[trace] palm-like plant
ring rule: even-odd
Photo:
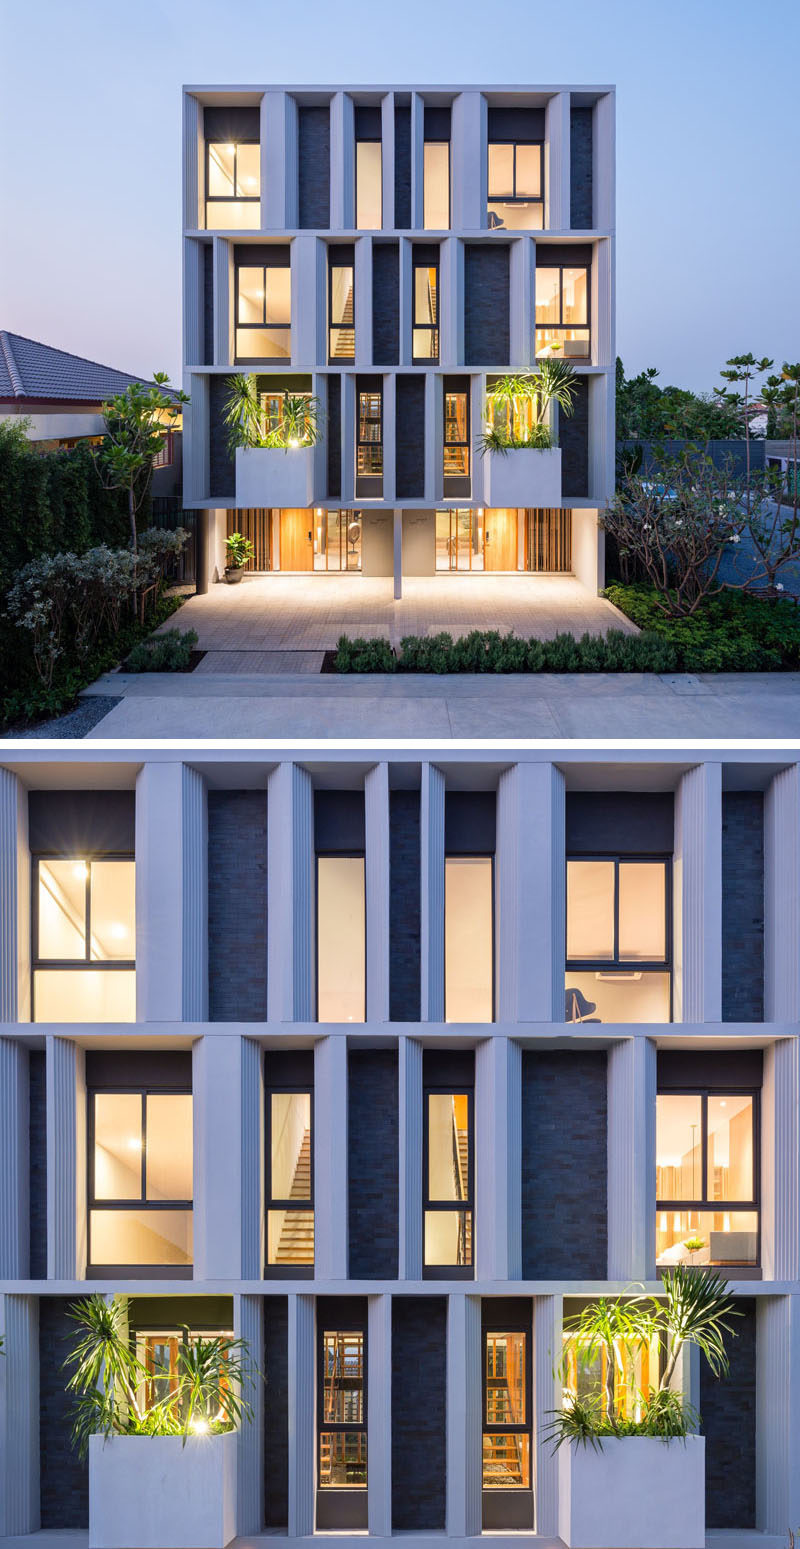
[[[611,1427],[616,1429],[615,1379],[624,1375],[624,1365],[643,1344],[649,1343],[655,1331],[652,1315],[639,1298],[627,1299],[602,1297],[586,1307],[573,1319],[567,1321],[566,1328],[579,1365],[585,1368],[593,1366],[601,1354],[605,1359],[605,1409]]]
[[[321,406],[318,399],[312,395],[284,393],[282,401],[279,423],[265,433],[263,445],[286,450],[301,446],[311,446],[321,438]]]
[[[321,437],[322,410],[319,400],[313,395],[284,392],[280,400],[280,410],[275,422],[266,426],[255,374],[236,373],[227,380],[227,393],[223,410],[223,422],[227,430],[229,450],[233,453],[238,448],[263,447],[286,450],[315,444]]]
[[[482,456],[488,451],[504,453],[512,448],[544,449],[554,445],[549,423],[551,407],[555,402],[566,416],[572,416],[577,385],[574,370],[570,362],[557,358],[548,357],[540,361],[536,370],[508,375],[495,382],[487,394],[485,431],[478,439],[478,450]]]
[[[255,375],[238,373],[227,379],[227,393],[223,410],[223,422],[227,430],[229,450],[233,453],[237,447],[255,447],[262,444],[261,413]]]
[[[678,1264],[663,1276],[665,1298],[663,1303],[656,1303],[666,1350],[666,1362],[659,1386],[663,1390],[669,1387],[681,1349],[688,1344],[696,1344],[715,1377],[725,1374],[730,1368],[724,1342],[725,1335],[737,1335],[729,1319],[740,1315],[729,1294],[726,1281],[719,1274],[710,1274],[687,1264]]]

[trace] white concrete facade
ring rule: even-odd
[[[287,1545],[315,1533],[318,1298],[359,1297],[368,1300],[368,1536],[384,1542],[392,1533],[393,1306],[404,1297],[446,1299],[446,1537],[460,1544],[481,1536],[481,1314],[492,1298],[524,1298],[531,1310],[533,1357],[531,1394],[534,1530],[514,1535],[553,1545],[569,1513],[563,1474],[543,1433],[559,1397],[553,1371],[566,1299],[621,1290],[638,1280],[657,1292],[654,1240],[656,1065],[661,1052],[763,1053],[760,1125],[761,1251],[757,1275],[727,1271],[736,1294],[756,1310],[754,1516],[709,1540],[741,1549],[755,1529],[763,1549],[779,1549],[786,1522],[800,1520],[800,1185],[798,1155],[800,1032],[794,1000],[798,876],[779,834],[794,815],[798,764],[775,751],[495,750],[368,751],[169,750],[11,754],[2,771],[7,821],[0,830],[2,875],[18,880],[0,895],[0,936],[18,944],[4,953],[0,1050],[0,1384],[0,1542],[40,1530],[39,1308],[93,1290],[143,1296],[232,1298],[234,1331],[250,1339],[258,1366],[268,1298],[285,1298],[288,1334],[288,1523],[276,1536]],[[132,1025],[31,1023],[17,895],[28,887],[27,792],[104,788],[136,790],[137,972],[145,984]],[[675,803],[673,971],[683,980],[672,1023],[563,1023],[566,818],[571,793],[671,792]],[[192,1050],[195,1252],[192,1278],[86,1278],[87,1156],[85,1061],[95,1050]],[[524,1275],[523,1060],[530,1051],[604,1051],[607,1061],[607,1274],[596,1279]],[[239,790],[264,791],[268,809],[268,1013],[263,1021],[209,1021],[207,813],[211,794]],[[359,1025],[314,1021],[314,792],[351,789],[364,793],[367,914],[366,1017]],[[495,792],[497,828],[494,856],[496,1021],[482,1024],[444,1022],[444,872],[447,796],[451,793]],[[426,1051],[475,1055],[474,1278],[427,1278],[423,1269],[423,1062]],[[316,1256],[312,1277],[265,1275],[264,1051],[314,1051]],[[350,1273],[348,1190],[348,1059],[370,1048],[397,1054],[397,1277],[359,1280]],[[764,802],[764,1020],[723,1021],[727,937],[720,856],[726,796],[758,791]],[[420,1020],[392,1021],[392,792],[420,791]],[[46,1071],[46,1276],[31,1279],[26,1207],[32,1185],[27,1053],[43,1051]],[[250,1543],[264,1532],[265,1462],[271,1399],[259,1389],[254,1422],[238,1437],[237,1532]]]

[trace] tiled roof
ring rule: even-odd
[[[131,384],[143,379],[0,329],[0,399],[33,400],[73,400],[79,402],[101,402],[122,391]]]

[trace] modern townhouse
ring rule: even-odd
[[[192,399],[186,414],[185,503],[201,510],[206,542],[202,587],[223,573],[225,535],[239,529],[254,541],[256,571],[393,577],[397,597],[404,577],[567,572],[595,593],[603,581],[603,540],[597,517],[614,490],[614,92],[609,87],[186,87],[183,98],[183,299],[184,387]],[[553,356],[570,361],[578,378],[572,416],[551,412],[552,450],[480,455],[488,401],[501,378],[531,370]],[[322,437],[315,445],[230,447],[225,422],[228,383],[237,372],[253,377],[262,439],[280,439],[287,394],[317,400]],[[519,433],[527,409],[515,406],[512,429]]]
[[[235,750],[12,754],[0,773],[0,1488],[3,1541],[87,1544],[89,1475],[70,1447],[63,1361],[71,1340],[70,1304],[89,1291],[127,1294],[130,1341],[145,1364],[174,1359],[181,1328],[242,1334],[259,1362],[254,1420],[236,1435],[235,1532],[245,1541],[297,1542],[314,1534],[456,1540],[571,1542],[559,1464],[545,1433],[562,1396],[556,1372],[563,1320],[589,1297],[643,1283],[658,1293],[660,1269],[690,1259],[728,1277],[740,1314],[728,1378],[718,1383],[695,1357],[682,1364],[680,1385],[704,1418],[706,1530],[717,1549],[784,1549],[787,1526],[800,1522],[800,1060],[800,763],[776,752],[476,752],[446,748],[438,755],[333,751],[311,757]]]

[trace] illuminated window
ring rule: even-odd
[[[317,507],[315,511],[314,540],[314,570],[325,571],[357,573],[361,572],[362,554],[362,525],[360,512],[352,509],[326,510]]]
[[[365,890],[365,868],[363,855],[318,855],[317,860],[317,1020],[321,1022],[363,1022],[365,1018],[366,963]]]
[[[509,1328],[507,1321],[487,1325],[486,1314],[492,1315],[490,1302],[484,1304],[483,1349],[483,1398],[482,1451],[483,1529],[532,1528],[531,1459],[531,1349],[529,1316],[516,1327]]]
[[[329,362],[352,362],[354,358],[354,272],[352,260],[339,258],[334,248],[329,253],[328,276]]]
[[[671,1018],[671,935],[668,903],[670,875],[669,861],[610,858],[570,858],[567,863],[567,965],[565,983],[565,1020],[572,1022],[669,1022]]]
[[[485,558],[484,545],[485,530],[483,509],[458,508],[442,511],[437,509],[435,519],[435,567],[437,571],[483,571]]]
[[[357,445],[356,450],[356,481],[368,481],[357,486],[357,492],[363,495],[380,494],[383,472],[383,442],[382,389],[378,386],[358,391]]]
[[[236,265],[236,361],[258,361],[268,359],[291,360],[291,268],[287,265]]]
[[[300,1267],[314,1264],[313,1152],[313,1091],[308,1088],[304,1090],[288,1090],[271,1087],[267,1092],[268,1201],[267,1208],[267,1264],[271,1270],[293,1273]]]
[[[258,229],[260,225],[260,144],[256,141],[244,141],[236,143],[206,142],[206,228],[228,230]]]
[[[61,1022],[135,1021],[135,996],[135,864],[133,858],[41,857],[34,861],[33,894],[33,1020]]]
[[[541,143],[505,143],[489,143],[488,152],[488,224],[490,229],[542,230],[544,221],[543,182],[543,147]]]
[[[448,141],[424,141],[423,225],[427,230],[449,230],[450,224],[450,146]]]
[[[756,1147],[758,1091],[716,1091],[698,1088],[694,1090],[659,1092],[657,1099],[657,1202],[656,1247],[658,1264],[757,1265],[759,1260],[758,1160]]]
[[[136,1328],[134,1349],[136,1358],[145,1369],[146,1375],[137,1387],[137,1397],[143,1408],[149,1408],[158,1403],[164,1404],[177,1395],[181,1368],[180,1355],[196,1345],[199,1339],[233,1340],[233,1329],[191,1330],[185,1327],[147,1330]],[[226,1419],[224,1401],[216,1418]],[[223,1393],[228,1389],[224,1379],[221,1385]]]
[[[537,358],[554,355],[575,359],[588,359],[590,355],[590,343],[589,290],[590,270],[588,266],[547,265],[547,247],[541,247],[541,262],[536,264],[536,336],[535,353]]]
[[[379,230],[382,226],[382,149],[380,140],[357,140],[355,150],[356,194],[356,228],[360,230]]]
[[[193,1125],[191,1092],[163,1092],[137,1088],[128,1090],[89,1091],[89,1230],[88,1263],[95,1271],[117,1267],[192,1266]]]
[[[444,478],[468,479],[470,475],[470,453],[469,436],[470,432],[469,393],[463,389],[451,390],[445,384],[444,399],[444,427],[443,468]]]
[[[473,1094],[470,1088],[456,1092],[426,1087],[424,1098],[424,1263],[426,1271],[458,1270],[471,1275],[473,1260]]]
[[[439,361],[439,264],[415,259],[413,266],[413,362]]]
[[[627,1343],[619,1340],[613,1341],[613,1406],[617,1418],[635,1421],[641,1419],[645,1397],[652,1390],[658,1388],[660,1353],[658,1335],[647,1341]],[[586,1340],[574,1332],[565,1331],[562,1336],[564,1352],[564,1378],[563,1395],[565,1402],[577,1400],[587,1404],[599,1403],[600,1413],[607,1419],[609,1409],[608,1352],[604,1346],[591,1347]]]
[[[323,1328],[321,1332],[321,1396],[318,1436],[318,1478],[320,1490],[348,1489],[367,1490],[367,1420],[366,1335],[364,1329],[334,1330]]]
[[[493,860],[491,856],[458,856],[445,859],[445,1019],[449,1022],[491,1022],[493,1017]]]

